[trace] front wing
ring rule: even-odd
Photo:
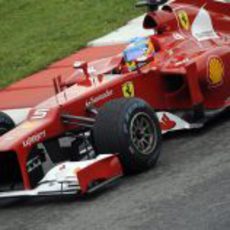
[[[4,192],[0,192],[0,198],[34,197],[41,196],[46,196],[75,195],[82,195],[93,192],[101,188],[115,180],[121,177],[123,174],[122,168],[119,160],[117,156],[109,154],[107,155],[100,155],[96,158],[91,160],[87,160],[79,162],[65,162],[58,165],[51,169],[45,176],[38,184],[36,188],[30,190],[16,191]]]

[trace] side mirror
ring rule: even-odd
[[[74,66],[75,69],[82,69],[86,77],[89,78],[90,76],[89,72],[88,71],[88,63],[86,62],[76,61],[73,66]]]

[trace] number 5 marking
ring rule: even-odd
[[[46,117],[49,111],[49,109],[39,109],[35,111],[31,118],[32,120],[37,119],[42,119]]]

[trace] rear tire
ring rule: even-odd
[[[98,154],[111,153],[118,153],[121,162],[125,173],[130,174],[140,172],[146,170],[155,165],[160,155],[161,143],[161,132],[158,120],[154,111],[145,101],[135,98],[129,99],[120,99],[111,101],[105,104],[99,111],[93,131],[93,136],[95,148]]]

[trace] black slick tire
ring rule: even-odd
[[[159,157],[161,148],[161,132],[157,116],[151,106],[141,99],[135,98],[127,99],[123,98],[111,101],[105,104],[99,111],[93,131],[93,137],[95,149],[98,154],[114,153],[118,153],[118,155],[122,164],[125,174],[132,174],[147,170],[155,165]],[[137,126],[138,122],[143,124],[143,128],[141,125]],[[148,133],[146,130],[148,125]],[[147,140],[143,140],[145,136]]]

